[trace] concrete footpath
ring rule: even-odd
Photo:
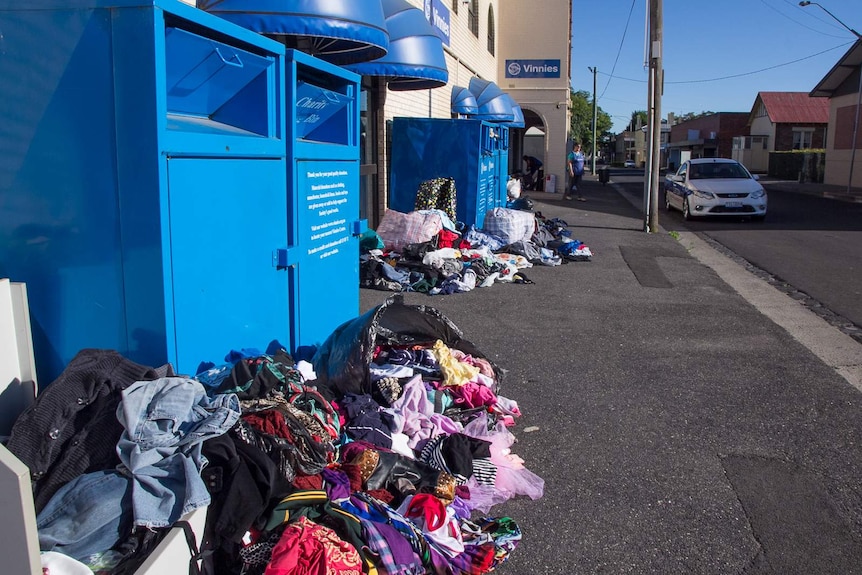
[[[480,350],[507,371],[500,393],[518,402],[523,414],[513,430],[518,439],[512,450],[545,481],[545,495],[539,500],[516,499],[494,508],[491,515],[510,515],[521,525],[524,540],[498,572],[505,574],[682,573],[724,574],[862,573],[862,396],[859,388],[862,346],[833,328],[818,324],[804,308],[711,249],[694,234],[643,233],[639,208],[613,187],[588,180],[581,186],[587,202],[567,201],[559,194],[528,192],[538,212],[567,221],[575,237],[590,246],[594,259],[555,267],[535,267],[525,271],[534,284],[501,284],[447,297],[405,293],[405,302],[435,307],[451,319]],[[362,312],[382,302],[391,293],[361,289]]]

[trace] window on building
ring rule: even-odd
[[[855,125],[857,128],[855,143],[858,147],[858,142],[862,141],[862,122],[855,122],[856,106],[852,105],[835,109],[836,113],[834,144],[834,149],[839,150],[850,150],[854,147],[853,130]],[[824,136],[824,142],[826,141]]]
[[[462,0],[452,0],[451,3],[451,8],[453,13],[458,14],[458,7]]]
[[[802,149],[807,149],[811,148],[812,144],[813,128],[793,128],[793,149],[797,150]]]
[[[495,21],[494,17],[493,6],[489,6],[488,15],[488,28],[487,39],[488,43],[487,47],[488,51],[491,55],[495,55]]]
[[[468,23],[470,30],[474,36],[478,38],[479,34],[479,21],[478,0],[470,0],[468,7]]]

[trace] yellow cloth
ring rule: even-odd
[[[449,386],[460,386],[476,378],[480,372],[479,368],[473,366],[459,361],[453,356],[451,350],[441,340],[437,340],[434,345],[432,351],[438,362],[444,377],[444,385]]]

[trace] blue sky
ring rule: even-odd
[[[855,41],[855,37],[815,4],[801,8],[796,0],[664,0],[663,47],[665,86],[662,101],[662,118],[669,112],[749,112],[759,91],[811,91]],[[596,88],[599,106],[613,118],[615,133],[624,130],[632,111],[647,109],[648,69],[644,68],[647,0],[573,0],[573,19],[572,85],[574,89],[593,93],[593,75],[587,67],[597,67]],[[820,0],[819,4],[853,29],[862,32],[862,0]]]

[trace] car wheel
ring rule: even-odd
[[[687,197],[684,201],[683,208],[683,216],[685,220],[691,220],[693,216],[692,215],[690,210],[688,198]]]

